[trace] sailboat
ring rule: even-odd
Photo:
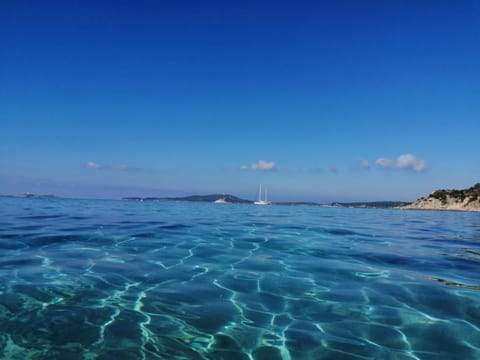
[[[265,189],[265,196],[263,201],[262,198],[262,188],[260,183],[259,196],[259,197],[258,201],[255,201],[254,204],[257,205],[269,205],[272,203],[267,200],[267,189]]]

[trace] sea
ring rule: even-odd
[[[102,359],[226,359],[230,360],[363,359],[413,360],[418,359],[480,359],[480,213],[467,212],[334,208],[325,207],[174,202],[137,202],[133,201],[3,198],[0,202],[0,359]]]

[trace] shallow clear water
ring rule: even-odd
[[[146,203],[115,201],[14,199],[0,199],[0,358],[8,359],[354,359],[480,359],[480,213],[442,212],[273,206],[227,205],[200,203]]]

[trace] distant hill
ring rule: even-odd
[[[27,192],[22,194],[16,195],[0,195],[0,197],[9,198],[28,198],[47,199],[61,199],[58,196],[49,194],[46,195],[42,194],[34,194]]]
[[[240,198],[230,194],[211,194],[209,195],[194,195],[182,197],[124,197],[123,200],[140,201],[177,201],[200,202],[213,202],[219,199],[223,198],[229,203],[237,203],[252,204],[253,201]],[[407,202],[391,201],[362,202],[340,203],[335,203],[325,204],[313,202],[297,201],[299,202],[274,202],[275,205],[282,205],[297,206],[301,205],[306,206],[340,207],[371,208],[392,208],[408,204]]]
[[[177,201],[200,202],[213,202],[219,199],[225,199],[229,203],[253,203],[253,201],[242,199],[232,195],[228,194],[211,194],[209,195],[194,195],[182,197],[124,197],[123,200],[144,201]]]
[[[373,202],[337,202],[325,204],[326,203],[304,202],[280,202],[274,203],[280,205],[299,205],[311,206],[334,207],[338,207],[361,208],[392,208],[408,204],[407,202],[393,201],[375,201]]]
[[[406,205],[408,204],[407,202],[395,201],[376,201],[372,202],[361,202],[339,203],[335,203],[331,204],[334,206],[334,205],[343,207],[364,208],[393,208]]]
[[[411,204],[401,207],[407,209],[420,209],[443,210],[453,210],[476,211],[480,211],[480,183],[478,183],[468,189],[458,190],[454,189],[448,190],[437,190],[430,193],[427,197],[423,197]]]

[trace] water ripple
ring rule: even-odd
[[[144,203],[113,201],[10,199],[0,199],[0,279],[0,359],[244,359],[248,360],[273,359],[469,359],[480,358],[480,297],[477,266],[480,259],[480,219],[476,213],[433,212],[274,206],[263,208],[246,205],[216,206],[212,204],[171,203]]]

